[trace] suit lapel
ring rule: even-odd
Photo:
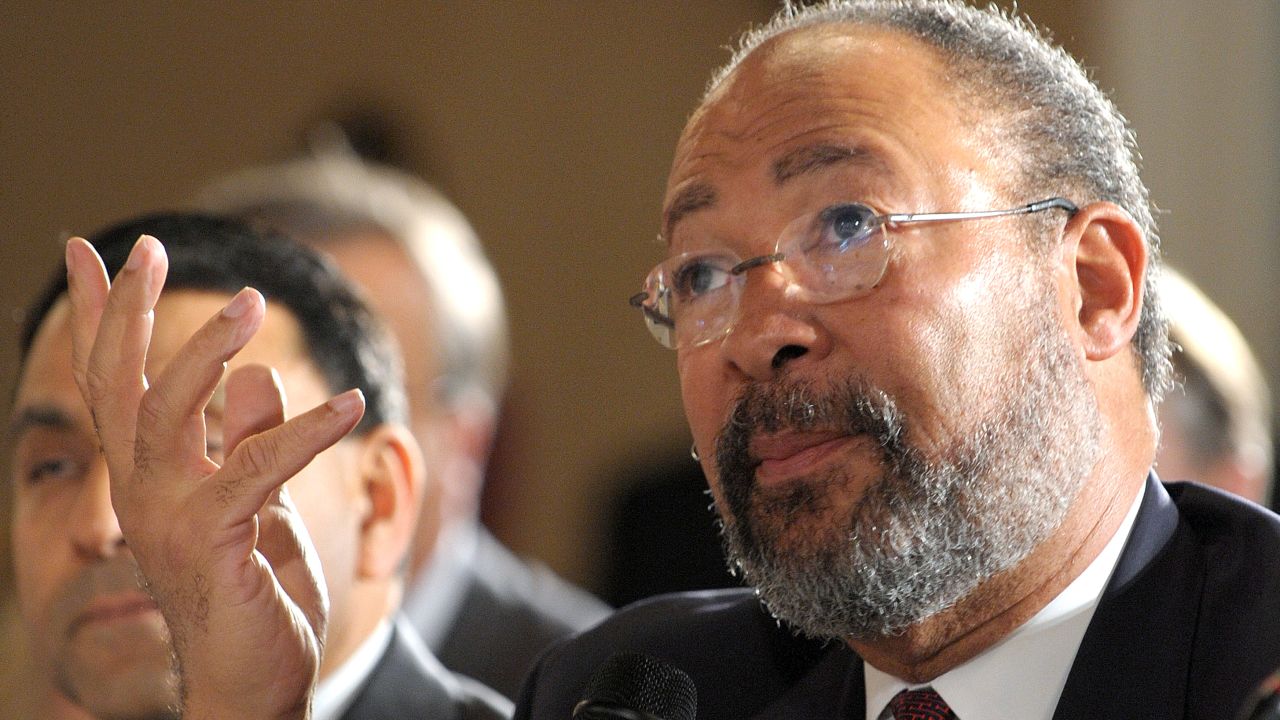
[[[1054,720],[1080,720],[1103,717],[1175,719],[1184,717],[1188,678],[1195,627],[1205,578],[1205,560],[1179,520],[1179,514],[1168,493],[1152,475],[1148,477],[1145,494],[1126,545],[1083,639],[1054,716]]]
[[[342,720],[386,720],[390,718],[430,718],[451,719],[457,716],[458,710],[456,702],[433,668],[434,658],[425,657],[415,637],[397,621],[394,627],[391,643]]]
[[[817,720],[863,720],[865,709],[863,669],[862,659],[842,644],[834,644],[810,670],[760,711],[752,716],[752,720],[794,720],[798,718]]]

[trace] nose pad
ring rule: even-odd
[[[750,306],[760,304],[752,297],[762,294],[776,295],[780,299],[795,296],[799,288],[794,284],[792,274],[780,261],[784,256],[777,254],[757,257],[741,262],[730,271],[739,278],[732,313],[726,332],[731,333],[743,323],[753,312]]]
[[[748,275],[741,289],[734,319],[721,344],[721,351],[729,362],[753,379],[768,379],[790,362],[808,354],[820,341],[820,332],[785,265],[775,263]]]

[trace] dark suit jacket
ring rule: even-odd
[[[593,596],[561,579],[545,566],[518,558],[485,529],[479,528],[474,561],[465,567],[459,566],[447,581],[462,587],[462,599],[459,611],[443,638],[431,648],[440,662],[456,673],[477,679],[508,697],[514,697],[537,657],[554,641],[593,625],[611,613],[612,609]],[[436,634],[425,630],[410,611],[409,622],[429,638]]]
[[[342,720],[502,720],[511,716],[511,703],[492,690],[468,678],[457,676],[447,670],[429,652],[403,618],[398,618],[394,624],[391,643],[349,708],[342,716]]]
[[[1095,718],[1224,720],[1232,717],[1254,687],[1280,664],[1280,518],[1252,504],[1198,485],[1176,484],[1165,487],[1151,477],[1129,539],[1083,639],[1055,714],[1055,720],[1082,720]],[[592,672],[614,652],[630,649],[662,658],[690,673],[698,689],[698,720],[864,718],[863,661],[843,643],[802,641],[767,615],[749,591],[728,590],[670,596],[634,604],[597,628],[546,653],[530,677],[517,704],[516,719],[559,720],[567,718]]]

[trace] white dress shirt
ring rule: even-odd
[[[911,684],[865,664],[866,717],[892,720],[886,706],[900,690],[933,687],[961,720],[1051,720],[1082,639],[1132,528],[1137,511],[1145,492],[1145,484],[1137,495],[1121,525],[1101,552],[1084,571],[1042,610],[1000,642],[972,659],[925,684]]]
[[[312,720],[337,720],[347,711],[390,644],[392,633],[391,623],[385,618],[348,659],[324,680],[317,685],[312,704]]]

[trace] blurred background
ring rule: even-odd
[[[296,155],[324,122],[339,122],[363,153],[426,176],[456,202],[477,228],[505,286],[513,337],[513,381],[484,515],[500,538],[588,587],[601,587],[606,512],[633,465],[687,456],[689,443],[675,382],[674,355],[652,342],[626,299],[661,253],[654,236],[672,147],[711,70],[726,60],[734,37],[778,8],[772,0],[579,0],[176,3],[150,0],[61,3],[9,0],[0,5],[0,386],[8,399],[15,369],[16,319],[36,286],[59,265],[64,238],[143,211],[181,206],[214,175]],[[1280,116],[1280,3],[1249,0],[1024,0],[1017,5],[1086,63],[1132,121],[1145,158],[1145,176],[1158,207],[1167,256],[1229,313],[1254,345],[1274,387],[1280,387],[1280,327],[1273,309],[1280,298],[1280,164],[1276,155]],[[8,558],[7,510],[0,539]]]

